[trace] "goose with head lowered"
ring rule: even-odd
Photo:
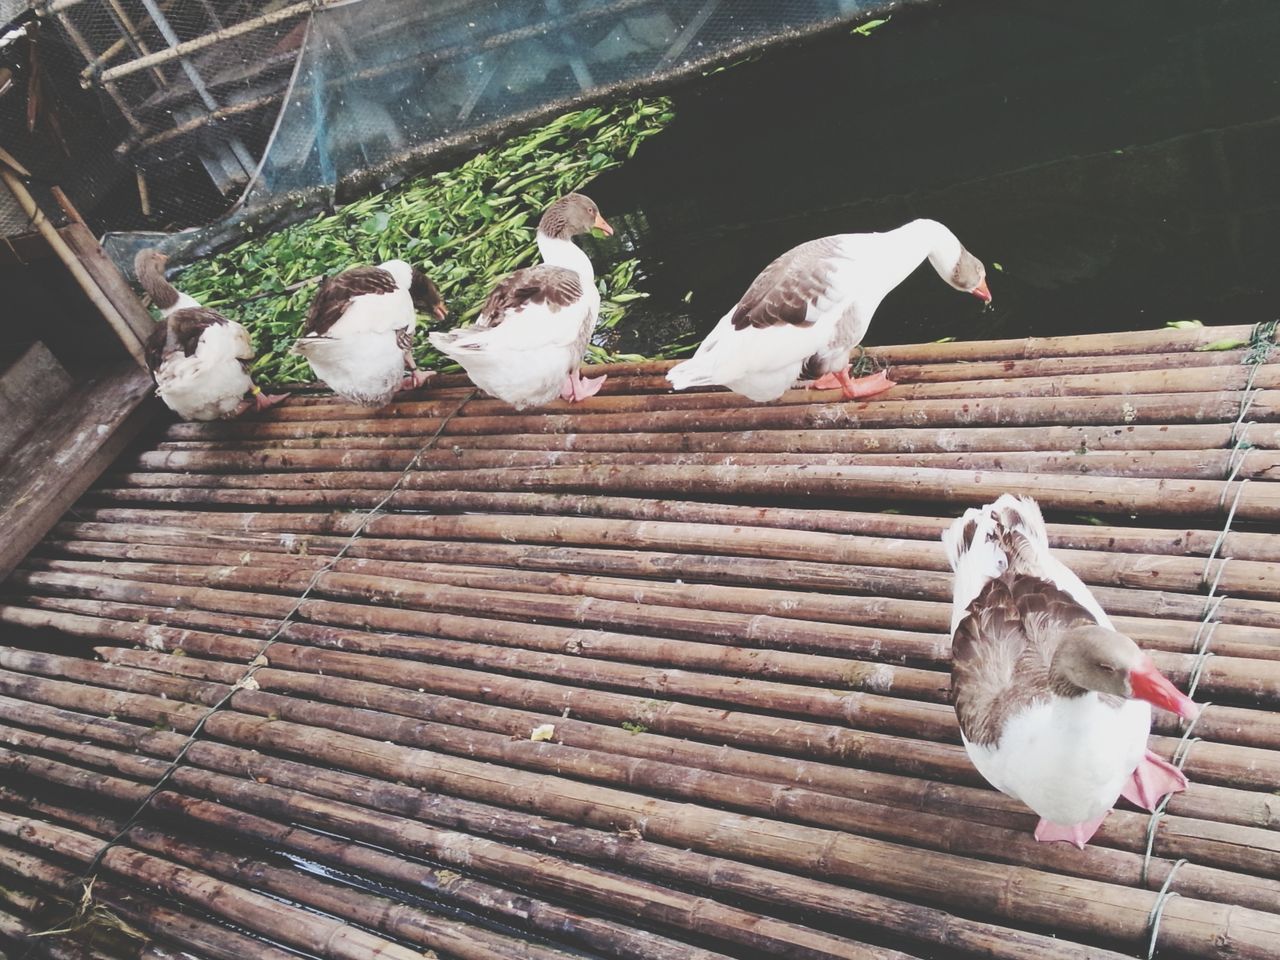
[[[379,408],[387,404],[398,390],[419,388],[429,375],[418,370],[412,350],[419,307],[443,320],[448,310],[437,286],[424,272],[397,258],[375,266],[355,266],[323,281],[312,302],[302,336],[291,350],[307,359],[317,376],[342,398],[359,405]]]
[[[584,400],[597,393],[606,378],[582,378],[580,366],[599,312],[600,299],[590,258],[571,239],[597,228],[610,236],[614,230],[602,217],[595,203],[582,194],[570,193],[553,203],[541,218],[535,238],[544,263],[516,271],[497,282],[474,325],[428,335],[434,346],[462,366],[476,386],[519,409],[545,404],[559,397],[574,402]]]
[[[255,353],[246,328],[215,311],[201,306],[194,298],[177,290],[163,274],[167,257],[155,248],[144,248],[135,255],[134,268],[137,279],[163,318],[146,343],[146,357],[161,400],[182,419],[204,421],[233,417],[252,409],[263,410],[285,399],[285,395],[265,395],[251,380],[247,368]]]
[[[942,279],[956,289],[991,302],[984,267],[943,224],[922,218],[885,233],[844,234],[825,237],[793,247],[766,267],[702,343],[692,358],[673,367],[666,376],[675,389],[720,385],[760,403],[780,398],[800,377],[813,381],[806,385],[819,389],[841,389],[847,399],[873,396],[895,385],[884,372],[852,380],[849,361],[850,353],[862,340],[875,312],[884,297],[927,259]]]
[[[1041,817],[1034,836],[1041,841],[1064,840],[1083,848],[1120,796],[1145,809],[1153,809],[1166,794],[1186,789],[1186,776],[1147,748],[1152,704],[1193,721],[1200,708],[1167,680],[1132,639],[1116,631],[1084,583],[1049,551],[1046,529],[1038,506],[1031,499],[1005,494],[989,505],[966,511],[942,536],[955,576],[952,624],[952,695],[965,749],[979,772],[998,790],[1026,804]]]

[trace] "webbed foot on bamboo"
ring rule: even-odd
[[[851,378],[851,367],[847,367],[843,370],[827,374],[822,377],[810,382],[806,386],[810,389],[840,389],[845,399],[857,399],[871,397],[896,386],[896,382],[889,379],[884,369],[874,374],[856,379]]]
[[[400,388],[403,392],[417,389],[421,387],[436,375],[434,371],[424,371],[419,369],[415,369],[405,375]]]
[[[1183,772],[1148,749],[1144,756],[1121,791],[1121,795],[1135,805],[1147,810],[1154,810],[1162,798],[1169,794],[1185,790],[1188,785],[1188,780]]]
[[[582,378],[580,370],[575,370],[566,380],[561,392],[561,398],[571,402],[580,402],[598,393],[607,378],[607,374],[596,378]]]
[[[1052,823],[1040,818],[1034,833],[1036,840],[1041,842],[1068,841],[1082,851],[1110,812],[1109,809],[1096,819],[1066,826]]]

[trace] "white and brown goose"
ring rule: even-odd
[[[966,511],[942,536],[956,578],[952,622],[952,694],[965,748],[978,771],[998,790],[1026,804],[1041,818],[1034,834],[1039,841],[1064,840],[1083,848],[1120,796],[1151,810],[1164,795],[1186,789],[1186,776],[1147,748],[1152,704],[1193,720],[1200,708],[1172,685],[1129,637],[1117,632],[1082,580],[1050,553],[1043,519],[1035,501],[1006,494],[987,506]]]
[[[146,343],[146,360],[157,385],[156,393],[167,406],[185,420],[206,421],[233,417],[252,409],[263,410],[285,399],[285,395],[266,395],[252,382],[247,369],[255,354],[246,328],[213,310],[202,307],[194,298],[177,290],[164,276],[167,257],[152,247],[138,251],[134,263],[136,278],[164,318]]]
[[[544,263],[515,271],[497,283],[473,326],[428,335],[435,347],[461,365],[478,388],[521,409],[545,404],[559,397],[575,403],[597,393],[606,378],[583,378],[579,369],[599,312],[600,299],[590,258],[571,240],[596,228],[611,236],[614,229],[603,219],[595,203],[582,194],[571,193],[553,203],[540,220],[536,240]]]
[[[758,402],[777,400],[801,377],[813,381],[806,385],[820,389],[841,389],[847,399],[872,396],[895,385],[884,372],[852,380],[849,362],[850,353],[862,340],[875,312],[884,297],[927,259],[942,279],[954,288],[991,302],[983,264],[969,253],[949,229],[934,220],[920,219],[885,233],[846,234],[825,237],[796,246],[769,264],[701,344],[694,356],[670,369],[667,376],[675,389],[720,385]]]
[[[378,265],[353,267],[323,281],[311,305],[302,335],[291,350],[307,358],[317,376],[342,398],[359,405],[375,407],[385,406],[398,390],[419,388],[429,375],[418,370],[412,351],[418,309],[431,312],[441,320],[448,312],[437,285],[420,270],[397,258]]]

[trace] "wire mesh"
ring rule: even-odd
[[[268,6],[237,0],[38,0],[34,37],[0,52],[0,65],[19,71],[21,95],[0,98],[0,124],[17,131],[18,154],[39,180],[61,183],[99,232],[172,231],[230,222],[228,215],[323,204],[398,181],[443,145],[456,145],[525,118],[688,71],[780,38],[866,15],[894,4],[883,0],[383,0],[283,0]],[[32,129],[24,130],[30,96],[44,84]],[[6,235],[26,227],[11,218],[0,221]]]

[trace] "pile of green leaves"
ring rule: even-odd
[[[345,206],[335,214],[313,218],[260,238],[255,238],[184,270],[177,285],[206,306],[220,310],[247,326],[259,350],[252,371],[258,382],[287,383],[314,379],[306,361],[287,352],[300,333],[319,278],[356,266],[400,257],[426,270],[442,290],[451,312],[443,325],[430,316],[420,316],[419,325],[449,327],[474,319],[497,278],[538,259],[534,236],[541,213],[555,198],[582,188],[600,173],[633,156],[640,143],[664,129],[673,116],[667,98],[630,101],[573,112],[448,170],[419,178]],[[595,259],[602,302],[598,330],[609,330],[625,315],[628,303],[645,295],[633,288],[638,262],[632,258],[607,267]],[[416,341],[416,358],[425,368],[447,367],[421,334]],[[596,359],[613,359],[598,346],[591,347]]]

